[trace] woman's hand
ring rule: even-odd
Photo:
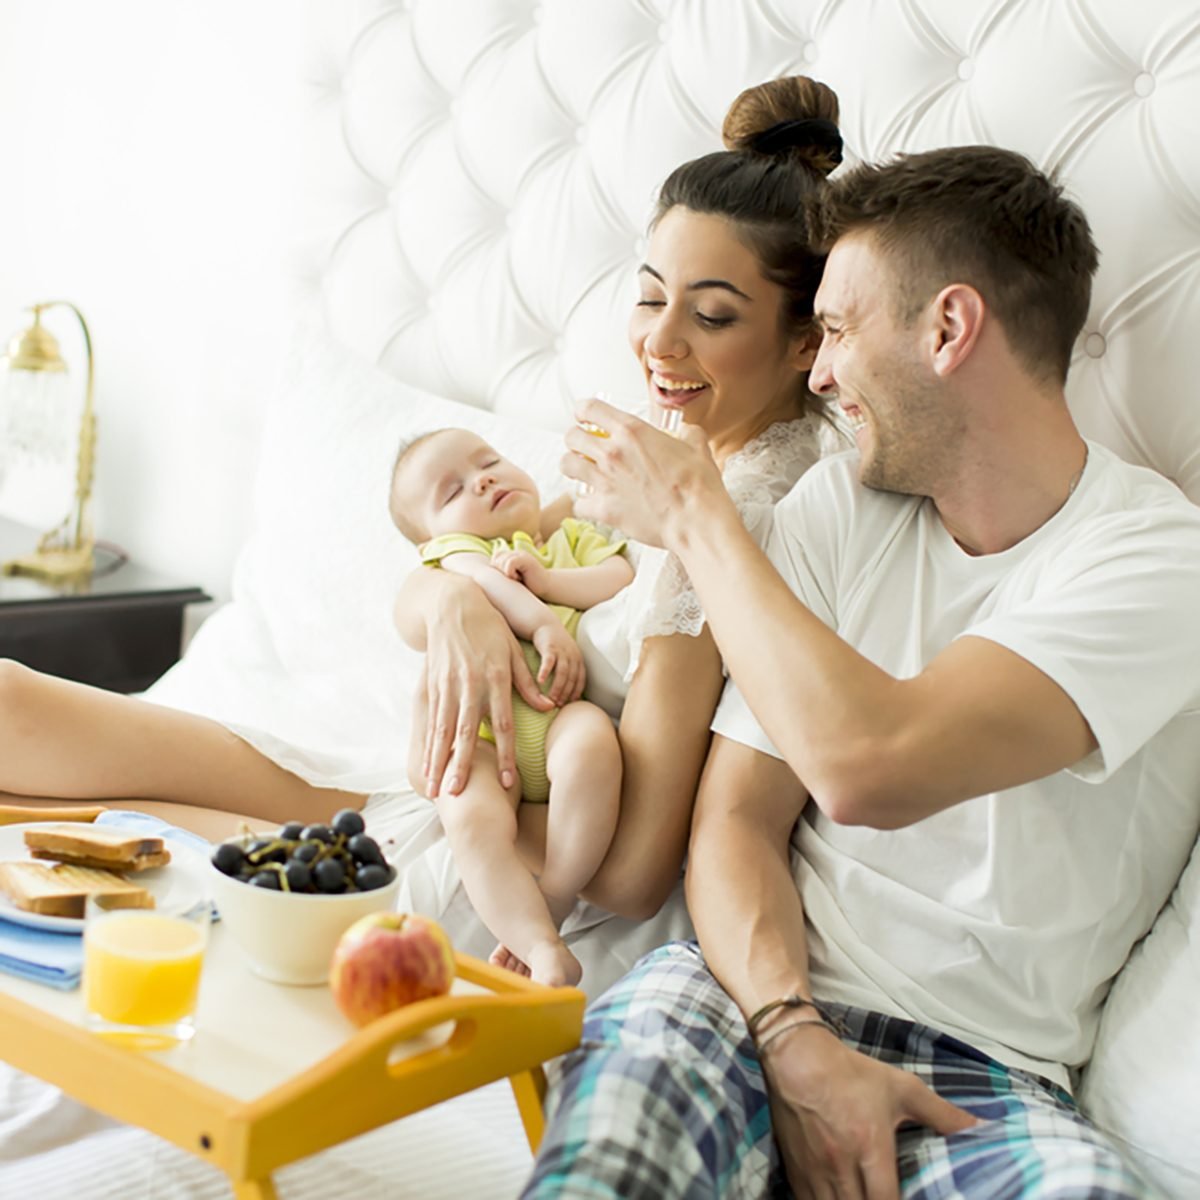
[[[549,582],[548,569],[537,556],[527,550],[498,550],[492,555],[491,562],[493,566],[508,578],[521,583],[534,595],[543,598]]]
[[[474,583],[463,579],[460,586],[444,589],[436,618],[426,622],[425,698],[428,716],[422,754],[422,773],[431,799],[443,790],[456,795],[468,780],[482,716],[489,716],[496,741],[497,763],[502,784],[507,788],[516,780],[515,749],[512,719],[512,689],[516,689],[535,710],[550,711],[554,701],[542,695],[525,662],[519,643],[505,620]]]
[[[824,1028],[799,1028],[783,1034],[765,1051],[763,1061],[770,1094],[773,1127],[790,1185],[798,1199],[835,1197],[839,1200],[898,1200],[900,1194],[896,1162],[895,1130],[903,1124],[916,1123],[945,1136],[977,1125],[977,1118],[938,1096],[914,1075],[878,1061],[848,1047]]]
[[[553,681],[548,692],[549,700],[560,707],[581,697],[585,683],[586,675],[582,655],[577,643],[557,619],[553,617],[536,629],[531,640],[541,657],[541,665],[537,679],[538,685],[544,685],[553,673]]]
[[[729,504],[718,469],[712,458],[702,429],[684,425],[677,436],[664,433],[636,417],[597,400],[589,400],[576,409],[577,426],[568,430],[565,438],[568,451],[561,462],[562,473],[587,485],[574,507],[579,515],[611,525],[627,536],[647,544],[671,547],[680,529],[697,516],[706,500]],[[587,427],[603,432],[589,432]]]

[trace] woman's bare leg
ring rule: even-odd
[[[364,796],[314,786],[282,768],[217,722],[138,699],[41,674],[8,660],[0,660],[0,791],[19,797],[130,802],[148,800],[245,815],[270,823],[325,820],[341,807],[362,807]],[[187,826],[183,808],[171,808],[168,819]]]

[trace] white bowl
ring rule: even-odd
[[[316,985],[327,981],[333,952],[342,933],[359,918],[370,913],[395,909],[400,880],[398,871],[387,885],[370,891],[331,895],[283,892],[256,887],[226,875],[209,863],[211,896],[221,916],[221,925],[246,956],[254,972],[271,981],[291,985]]]

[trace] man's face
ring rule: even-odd
[[[509,537],[519,529],[537,536],[540,518],[539,496],[532,479],[473,433],[452,428],[441,432],[414,447],[401,467],[395,494],[396,503],[408,512],[429,538],[455,532],[471,533],[484,538]]]
[[[829,255],[814,305],[824,336],[808,382],[813,391],[839,403],[852,430],[860,455],[859,479],[867,487],[907,494],[929,496],[962,432],[961,419],[931,365],[929,349],[935,344],[932,307],[927,307],[906,327],[897,316],[898,302],[894,269],[876,248],[870,234],[852,233],[837,241]]]

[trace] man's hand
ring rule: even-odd
[[[642,420],[596,399],[578,406],[575,417],[580,424],[568,430],[565,439],[569,451],[560,464],[565,475],[586,484],[586,492],[574,505],[579,515],[611,525],[629,537],[648,544],[672,548],[674,533],[701,514],[705,501],[731,505],[701,429],[684,424],[677,437],[661,432]]]
[[[537,679],[538,685],[544,685],[553,673],[553,681],[547,696],[559,707],[581,698],[586,678],[582,655],[576,642],[557,619],[552,618],[536,629],[531,640],[541,657],[541,665]]]
[[[780,1035],[764,1052],[763,1061],[770,1094],[774,1130],[792,1191],[801,1200],[835,1197],[839,1200],[898,1200],[900,1194],[896,1162],[895,1131],[903,1124],[916,1123],[945,1136],[977,1125],[975,1117],[936,1095],[918,1077],[850,1049],[825,1028],[800,1028]]]
[[[495,738],[499,775],[506,788],[517,778],[512,717],[512,691],[514,687],[533,708],[548,712],[553,702],[541,694],[525,662],[521,647],[505,619],[472,583],[444,593],[437,619],[427,623],[424,710],[427,714],[422,755],[422,772],[430,799],[444,791],[459,793],[468,780],[482,716],[489,716]]]
[[[499,550],[492,554],[491,562],[493,566],[508,578],[523,584],[529,591],[540,598],[544,598],[550,579],[548,569],[537,556],[526,550]]]

